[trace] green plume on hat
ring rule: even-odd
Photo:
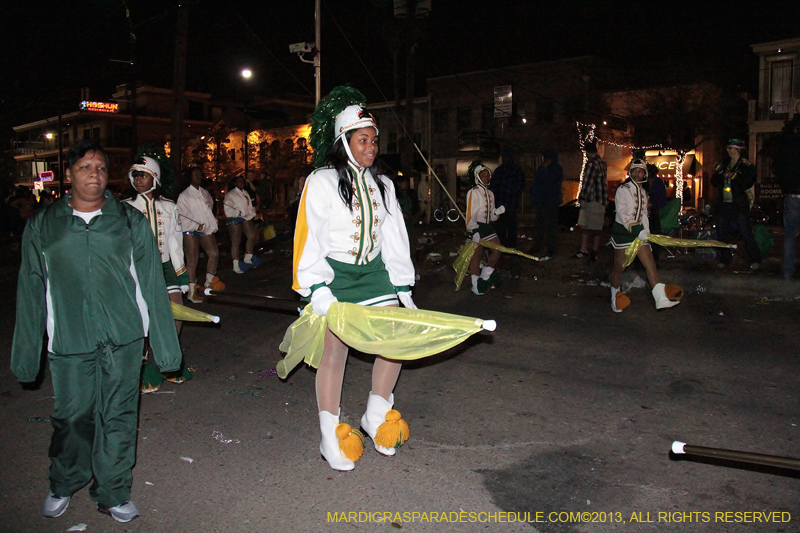
[[[311,131],[309,141],[314,153],[313,163],[316,168],[324,165],[325,156],[332,145],[335,138],[335,121],[340,112],[350,105],[366,105],[366,98],[362,93],[352,86],[337,86],[329,94],[320,100],[311,118]]]
[[[175,179],[174,172],[170,161],[166,154],[163,145],[155,143],[149,143],[140,148],[134,160],[144,156],[150,157],[158,162],[160,169],[160,187],[165,197],[174,199]]]
[[[467,175],[467,179],[470,186],[477,184],[477,177],[475,174],[475,170],[478,166],[482,164],[482,160],[478,158],[471,162],[468,168]]]

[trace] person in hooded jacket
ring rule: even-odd
[[[548,149],[543,153],[544,163],[536,169],[530,194],[531,205],[536,208],[537,222],[532,250],[538,251],[546,239],[547,254],[539,260],[550,260],[555,253],[558,222],[558,210],[562,200],[563,169],[559,163],[558,153],[553,149]]]

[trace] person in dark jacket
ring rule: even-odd
[[[515,162],[515,153],[511,150],[504,150],[503,155],[503,163],[494,171],[489,189],[494,194],[496,205],[501,205],[505,207],[505,211],[494,224],[495,230],[502,245],[513,248],[517,247],[517,236],[518,226],[517,211],[525,183],[525,176],[523,171]]]
[[[554,149],[549,149],[544,152],[544,163],[536,170],[530,194],[531,205],[535,207],[537,215],[537,222],[534,243],[532,249],[537,253],[546,237],[547,252],[545,256],[539,259],[551,259],[556,250],[556,239],[558,220],[558,210],[562,200],[563,169],[559,163],[558,153]]]
[[[756,178],[756,169],[749,161],[741,156],[745,146],[743,141],[739,139],[730,139],[726,148],[727,157],[714,167],[714,174],[711,179],[712,186],[716,188],[717,194],[714,206],[717,219],[718,240],[725,242],[729,240],[738,232],[745,242],[745,248],[749,258],[751,270],[759,269],[761,258],[760,251],[754,238],[748,218],[751,207],[748,189],[754,186]],[[722,269],[732,262],[731,248],[721,248],[721,262],[717,265]]]
[[[787,123],[775,158],[773,170],[784,195],[784,242],[781,274],[784,280],[791,280],[795,271],[795,261],[796,241],[800,225],[800,115],[796,115],[793,119]]]

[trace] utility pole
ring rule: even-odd
[[[137,100],[137,88],[138,80],[135,55],[136,45],[136,37],[134,33],[134,28],[130,12],[127,1],[123,0],[126,11],[126,17],[129,24],[130,46],[130,53],[131,57],[130,61],[131,71],[130,89],[129,93],[131,122],[131,160],[136,154],[138,149]]]
[[[182,135],[184,112],[184,103],[186,63],[188,44],[188,7],[182,3],[178,8],[177,13],[176,34],[174,64],[172,129],[170,145],[170,160],[176,180],[176,186],[173,192],[177,192],[181,169],[182,149]]]
[[[321,0],[315,0],[315,44],[316,52],[314,57],[315,79],[315,105],[318,104],[321,98],[321,27]]]
[[[403,123],[404,136],[401,151],[401,166],[404,176],[410,176],[413,165],[414,150],[413,146],[414,122],[414,79],[415,53],[417,46],[417,20],[427,17],[431,8],[431,0],[396,0],[394,3],[395,17],[405,19],[406,69],[406,104]],[[396,87],[396,94],[399,94],[399,88]]]
[[[57,111],[58,111],[57,130],[58,140],[57,138],[58,154],[57,164],[58,168],[59,190],[59,199],[64,194],[64,183],[63,152],[63,143],[62,120],[62,106],[59,100]]]
[[[315,104],[318,104],[321,98],[321,54],[320,50],[321,30],[321,0],[315,0],[315,43],[303,42],[291,44],[289,48],[290,53],[296,53],[301,61],[305,63],[313,64],[315,71]],[[304,54],[314,52],[313,60],[305,59]]]

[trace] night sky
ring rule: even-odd
[[[800,37],[800,9],[795,1],[661,2],[550,2],[515,0],[433,0],[431,15],[422,24],[416,72],[416,96],[424,95],[425,78],[533,62],[587,55],[599,56],[609,67],[626,69],[634,78],[674,82],[707,79],[735,92],[756,91],[757,63],[749,47],[753,43]],[[129,6],[136,39],[138,80],[163,87],[172,87],[175,0],[64,0],[59,1],[3,2],[0,13],[3,29],[0,33],[0,137],[7,138],[9,125],[54,114],[59,99],[68,108],[76,108],[82,86],[91,87],[93,100],[107,100],[116,85],[126,83],[131,77],[128,64],[108,60],[129,60],[131,52],[125,6]],[[290,43],[314,40],[314,0],[190,0],[188,58],[186,90],[210,92],[219,97],[246,98],[253,93],[314,95],[313,66],[302,63],[287,50]],[[397,28],[390,0],[324,0],[322,26],[322,92],[347,81],[362,89],[370,101],[393,100],[392,71],[392,34]],[[237,73],[246,65],[256,73],[250,85],[245,85]]]

